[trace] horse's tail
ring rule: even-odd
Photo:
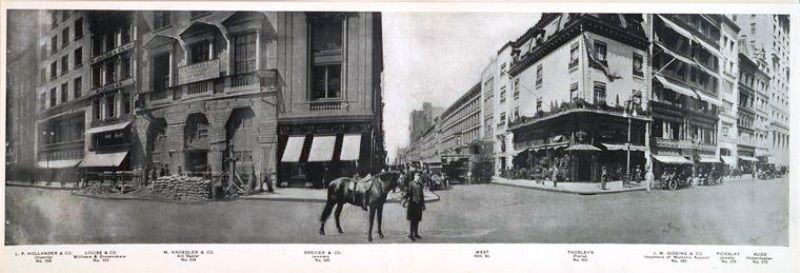
[[[327,199],[325,207],[320,218],[320,223],[324,223],[330,215],[333,209],[334,205],[338,202],[341,197],[337,195],[337,190],[341,184],[341,179],[337,179],[332,181],[328,184],[327,189]]]

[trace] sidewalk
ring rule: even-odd
[[[318,202],[323,203],[327,201],[327,190],[319,189],[295,188],[276,188],[274,193],[270,193],[266,192],[249,195],[241,196],[238,199],[249,200],[283,201],[310,202]],[[440,198],[438,195],[432,192],[425,190],[424,193],[425,202],[437,202]],[[399,202],[400,198],[400,192],[398,189],[397,191],[388,195],[387,202]]]
[[[609,181],[606,186],[607,190],[601,190],[601,183],[577,182],[559,182],[555,187],[551,181],[545,181],[544,184],[537,184],[534,180],[516,179],[508,179],[497,176],[492,177],[492,184],[515,187],[534,189],[548,191],[586,195],[603,194],[637,191],[642,191],[646,190],[646,185],[643,183],[633,183],[623,186],[622,181]]]

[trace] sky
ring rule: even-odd
[[[384,128],[386,135],[386,148],[389,154],[389,163],[395,159],[397,148],[408,146],[410,115],[412,110],[422,108],[423,102],[431,102],[434,106],[447,107],[480,80],[481,72],[504,44],[510,40],[514,40],[537,22],[541,14],[535,13],[426,13],[422,12],[406,13],[384,12],[382,16],[384,57]]]

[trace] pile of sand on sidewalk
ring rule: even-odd
[[[194,177],[173,175],[171,176],[164,176],[160,177],[149,187],[148,191],[157,197],[165,199],[176,200],[207,200],[211,198],[211,180],[200,177]]]

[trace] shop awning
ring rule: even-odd
[[[714,55],[718,58],[722,58],[722,55],[720,51],[710,44],[706,42],[702,39],[699,37],[693,35],[694,39],[695,42],[699,44],[706,50],[713,55]]]
[[[81,159],[67,159],[63,160],[50,160],[38,161],[36,165],[40,168],[47,168],[54,169],[69,168],[76,167],[81,161]]]
[[[128,154],[128,150],[123,152],[109,153],[102,153],[90,152],[86,154],[84,158],[81,162],[79,166],[83,168],[102,167],[119,167],[124,160]]]
[[[315,136],[312,141],[311,149],[308,158],[308,162],[325,162],[333,160],[334,146],[335,146],[336,136]]]
[[[656,41],[652,42],[659,47],[664,52],[669,54],[673,57],[688,64],[693,65],[697,63],[693,60],[673,51],[665,46],[660,42]]]
[[[721,59],[722,54],[716,49],[712,46],[683,28],[670,20],[660,15],[658,16],[664,24],[664,25],[693,42],[699,44],[710,53],[714,55]]]
[[[602,145],[606,147],[607,150],[615,151],[618,150],[624,151],[628,150],[626,144],[616,144],[602,143]],[[633,151],[645,152],[648,149],[644,146],[638,145],[630,145],[630,150]]]
[[[696,91],[697,95],[704,101],[709,102],[707,103],[715,105],[717,106],[721,106],[722,104],[721,100],[718,99],[706,94],[702,91]]]
[[[281,157],[281,162],[299,162],[301,154],[305,139],[305,136],[291,136],[288,140],[283,152],[282,159]]]
[[[602,150],[592,145],[586,144],[576,144],[571,146],[570,146],[565,149],[567,151],[600,151]]]
[[[693,97],[697,96],[697,93],[695,91],[688,87],[683,86],[677,83],[675,83],[667,79],[660,75],[655,75],[656,79],[663,85],[671,90],[672,90],[678,93],[686,96]]]
[[[739,156],[738,158],[741,160],[746,161],[750,161],[755,162],[760,161],[757,158],[749,156]]]
[[[356,161],[360,159],[361,141],[361,134],[353,134],[351,135],[344,135],[341,153],[340,157],[340,161]]]
[[[679,34],[690,40],[695,40],[696,38],[688,31],[677,25],[677,24],[666,18],[661,15],[658,15],[658,16],[664,24],[666,26],[674,31]]]
[[[721,156],[721,157],[725,164],[731,165],[736,162],[737,162],[737,158],[734,156]]]
[[[86,130],[85,134],[91,134],[103,132],[119,130],[124,129],[129,126],[131,122],[127,121],[125,122],[115,124],[100,126],[91,128],[87,130]]]
[[[669,164],[687,164],[692,165],[693,163],[689,160],[682,156],[676,155],[652,155],[654,159],[662,163]]]
[[[699,158],[699,162],[704,163],[722,163],[722,161],[720,159],[720,158],[713,156],[700,156]]]

